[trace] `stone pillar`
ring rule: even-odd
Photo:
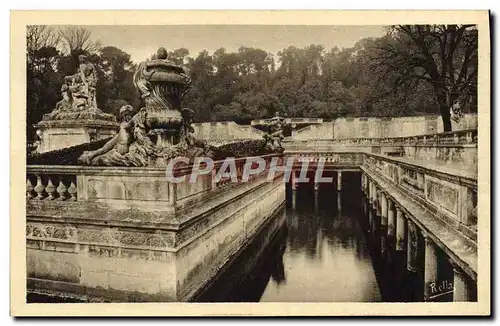
[[[381,210],[381,215],[380,213],[381,219],[381,224],[386,226],[388,221],[388,202],[385,193],[381,192],[380,198]]]
[[[453,267],[454,276],[453,281],[454,292],[453,293],[453,302],[464,302],[471,301],[469,290],[469,285],[467,276],[460,267],[453,262],[451,262]]]
[[[340,191],[342,190],[342,173],[343,172],[339,171],[337,173],[337,190]]]
[[[417,272],[418,270],[417,262],[418,254],[418,248],[419,234],[418,228],[413,221],[407,218],[407,227],[408,225],[407,232],[407,270],[411,272]]]
[[[291,177],[291,181],[292,191],[296,192],[294,191],[298,188],[297,187],[296,172],[293,170],[292,169]]]
[[[314,198],[314,203],[315,213],[318,213],[319,209],[319,192],[317,191],[315,191]]]
[[[319,183],[318,182],[314,182],[314,189],[316,192],[319,191]]]
[[[388,237],[389,237],[393,238],[395,233],[396,223],[395,217],[395,213],[394,202],[393,204],[392,200],[388,199],[388,231]]]
[[[383,258],[387,258],[387,221],[388,207],[386,194],[382,192],[380,192],[380,235],[381,253]]]
[[[430,238],[428,234],[424,234],[425,246],[425,254],[424,277],[424,287],[425,285],[424,293],[424,297],[426,301],[431,300],[430,297],[432,294],[432,284],[436,285],[438,274],[437,268],[438,260],[437,262],[436,246],[432,239]]]
[[[380,206],[379,197],[380,195],[379,190],[375,184],[374,183],[374,188],[373,186],[374,192],[373,205],[377,215],[380,216]]]
[[[296,203],[297,191],[293,190],[295,191],[292,191],[292,208],[295,209],[296,209]]]
[[[367,182],[368,198],[368,204],[371,210],[371,208],[373,197],[373,188],[372,183],[369,178],[367,178]]]
[[[363,194],[365,194],[365,176],[363,172],[361,172],[361,189]]]
[[[396,217],[397,221],[396,226],[396,250],[399,251],[404,251],[405,249],[406,226],[406,220],[404,214],[401,209],[400,207],[396,207]]]
[[[369,228],[368,228],[371,234],[373,231],[373,222],[374,224],[373,217],[374,219],[373,214],[373,210],[370,208],[368,208],[368,224]]]
[[[337,192],[337,204],[338,212],[341,213],[342,209],[342,194],[341,192]]]
[[[387,207],[388,205],[387,212],[388,216],[387,233],[386,245],[387,249],[387,258],[388,262],[393,262],[393,256],[395,240],[395,213],[394,204],[391,199],[387,198]]]

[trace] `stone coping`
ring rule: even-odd
[[[294,140],[292,135],[288,137],[283,141],[288,142],[301,142],[314,141],[329,142],[333,141],[338,142],[359,142],[365,140],[371,140],[369,141],[378,140],[395,140],[393,141],[409,139],[408,140],[428,138],[429,143],[433,143],[432,138],[436,137],[449,136],[456,134],[463,134],[471,132],[472,133],[477,133],[477,127],[472,129],[464,129],[452,131],[438,133],[426,134],[414,135],[410,136],[392,137],[365,137],[343,138],[332,138],[326,139],[322,138],[302,140],[298,139]],[[309,127],[304,128],[300,130],[304,130]],[[372,145],[371,143],[366,145]]]
[[[385,193],[395,201],[400,209],[419,226],[419,228],[428,234],[438,246],[442,249],[475,281],[477,280],[477,243],[457,230],[452,227],[439,217],[434,214],[427,208],[413,199],[396,186],[390,182],[378,172],[363,165],[361,169],[383,189]]]
[[[115,176],[126,175],[139,176],[143,175],[150,176],[166,177],[166,169],[159,167],[118,167],[100,166],[54,165],[27,165],[27,174],[71,174],[76,175],[80,174],[87,175],[98,175]],[[283,154],[268,154],[268,155],[234,158],[235,165],[240,165],[246,162],[247,159],[256,158],[269,159],[275,157],[283,157]],[[188,174],[192,171],[193,165],[186,165],[182,166],[177,164],[174,168],[174,176],[180,176]],[[214,161],[214,168],[219,168],[225,160]]]
[[[93,127],[97,128],[108,127],[112,127],[118,129],[120,124],[117,122],[102,120],[78,119],[73,120],[42,120],[33,127],[44,129],[45,128],[64,128],[87,127]]]

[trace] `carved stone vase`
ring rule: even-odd
[[[162,56],[160,48],[158,59],[142,62],[135,73],[134,78],[134,83],[140,92],[145,104],[144,109],[146,113],[145,126],[151,133],[157,135],[156,145],[160,147],[169,147],[179,143],[180,132],[183,122],[181,114],[181,101],[183,96],[189,88],[190,83],[190,79],[183,67],[177,65],[167,60],[166,56]]]

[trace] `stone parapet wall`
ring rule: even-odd
[[[63,166],[30,166],[28,170],[28,180],[35,178],[35,189],[27,186],[27,249],[28,291],[76,298],[84,300],[123,302],[138,301],[187,301],[196,293],[249,241],[284,202],[283,173],[277,173],[275,180],[267,181],[267,171],[251,177],[249,182],[232,182],[226,179],[214,180],[214,174],[202,175],[192,185],[188,182],[170,183],[165,180],[164,171],[158,169],[73,167]],[[187,166],[174,171],[176,177],[190,172]],[[238,181],[242,176],[242,161],[237,161]],[[274,154],[264,158],[268,164]]]
[[[196,123],[192,124],[195,131],[194,136],[195,138],[209,141],[230,139],[235,140],[262,139],[264,134],[262,131],[252,127],[251,126],[239,125],[232,121],[228,122],[210,122]]]
[[[366,117],[350,118],[340,118],[330,122],[325,122],[320,125],[311,126],[295,131],[291,139],[296,140],[323,139],[371,138],[386,138],[416,136],[426,134],[443,133],[442,117],[436,116],[399,117],[389,118]],[[477,114],[465,114],[463,118],[458,123],[452,122],[452,131],[471,129],[477,129]]]

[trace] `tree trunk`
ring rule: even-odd
[[[439,103],[440,109],[443,125],[443,131],[445,132],[452,131],[451,118],[450,113],[450,109],[446,103]]]
[[[435,88],[436,99],[438,103],[443,124],[443,132],[453,131],[452,130],[450,111],[450,106],[447,100],[447,98],[446,94],[443,90],[442,88],[438,87]]]

